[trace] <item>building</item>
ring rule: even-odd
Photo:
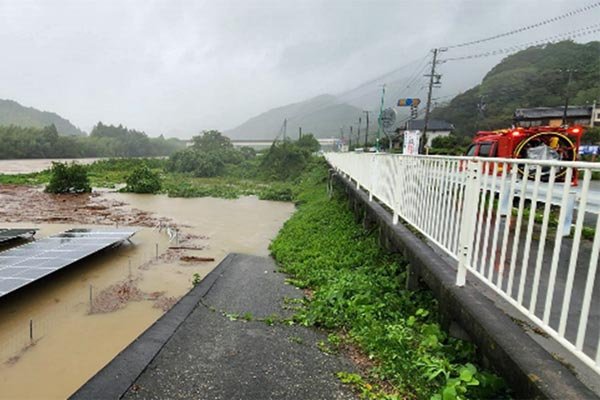
[[[535,108],[521,108],[516,110],[514,114],[514,120],[516,125],[525,127],[538,126],[561,126],[563,123],[564,107],[537,107]],[[567,124],[571,125],[594,126],[600,126],[600,109],[594,105],[587,106],[569,106],[567,110]]]
[[[426,146],[431,147],[432,145],[432,140],[437,137],[445,137],[450,135],[454,129],[454,125],[446,121],[442,120],[431,119],[428,123],[427,136],[427,141]],[[418,120],[410,120],[404,123],[404,125],[400,127],[399,132],[401,136],[405,130],[418,130],[423,132],[424,126],[424,122],[423,118]]]

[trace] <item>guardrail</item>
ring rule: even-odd
[[[401,219],[415,228],[457,262],[456,285],[465,285],[468,272],[484,283],[600,375],[600,275],[598,271],[600,244],[600,185],[592,185],[592,174],[600,172],[600,164],[593,163],[435,156],[416,156],[369,153],[328,153],[324,156],[334,168],[368,192],[370,200],[376,199],[391,210],[394,224]],[[574,173],[583,175],[576,187],[569,184]]]

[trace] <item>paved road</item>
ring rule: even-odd
[[[285,275],[275,272],[276,266],[271,258],[239,255],[228,255],[218,277],[154,358],[144,369],[121,398],[130,399],[257,399],[356,399],[349,386],[341,384],[335,374],[340,371],[355,372],[355,367],[348,359],[323,353],[317,346],[318,341],[327,341],[326,335],[309,328],[282,324],[269,325],[259,319],[274,315],[282,317],[290,316],[292,311],[284,309],[285,298],[299,298],[304,295],[300,290],[285,284]],[[92,383],[92,387],[83,387],[74,398],[102,398],[103,389],[113,384],[112,378],[127,368],[125,363],[119,364],[118,359],[126,361],[137,353],[127,351],[136,346],[135,342],[97,375],[105,377]],[[155,342],[163,330],[159,323],[143,334]],[[234,319],[232,314],[252,314],[252,321]]]

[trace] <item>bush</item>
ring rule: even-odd
[[[130,175],[126,179],[127,185],[123,191],[137,193],[156,193],[160,191],[162,186],[161,178],[158,173],[153,171],[146,165],[143,164],[136,167]]]
[[[296,142],[297,146],[311,153],[317,152],[320,148],[321,147],[318,141],[313,135],[313,134],[308,133],[310,134],[305,134]]]
[[[213,177],[223,174],[225,163],[218,153],[210,153],[198,151],[197,149],[189,148],[175,153],[169,158],[167,165],[167,170],[174,172],[190,173],[197,177]]]
[[[285,141],[281,143],[274,143],[262,159],[260,169],[265,178],[276,180],[284,180],[293,179],[299,176],[306,166],[310,155],[307,151],[302,149],[292,142]]]
[[[53,193],[76,193],[91,192],[91,188],[85,167],[79,164],[73,163],[70,164],[57,162],[52,163],[50,180],[45,189],[46,192]]]
[[[287,201],[293,201],[293,192],[291,186],[284,184],[278,184],[276,183],[260,191],[259,196],[258,196],[260,200]]]

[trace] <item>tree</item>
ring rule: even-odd
[[[302,136],[296,143],[299,148],[306,150],[310,153],[312,153],[317,152],[320,148],[321,147],[318,141],[314,136],[314,135],[309,133],[307,134],[303,134]]]
[[[198,150],[205,152],[216,152],[225,150],[229,149],[233,149],[233,145],[228,137],[223,136],[220,131],[214,130],[204,130],[201,136],[195,136],[192,138],[193,142],[193,147]]]
[[[126,179],[126,187],[123,191],[137,193],[156,193],[160,191],[162,186],[160,175],[149,168],[145,163],[135,168],[131,174]]]
[[[67,193],[74,193],[91,192],[91,188],[86,169],[83,165],[72,163],[70,164],[57,162],[53,162],[51,169],[51,176],[48,184],[45,189],[46,192],[58,194]]]

